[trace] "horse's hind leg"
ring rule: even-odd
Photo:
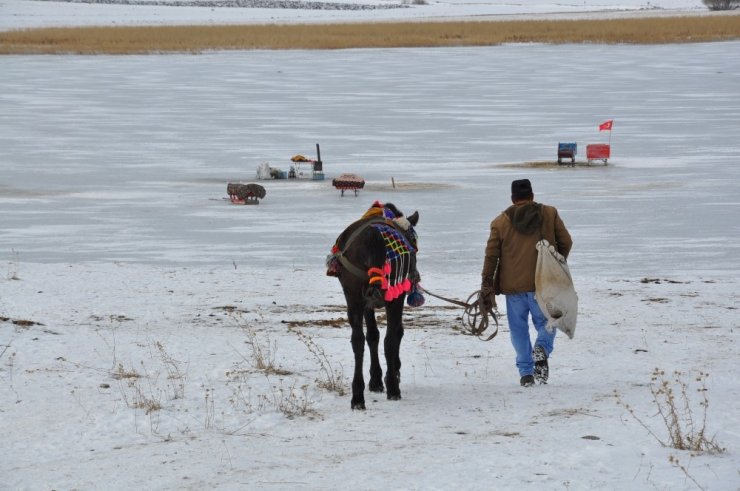
[[[378,329],[374,310],[370,309],[365,309],[364,313],[365,323],[367,331],[367,343],[370,354],[370,371],[369,390],[373,392],[383,392],[384,388],[382,380],[382,371],[379,360],[378,349],[380,333]]]
[[[363,363],[365,339],[363,328],[363,302],[356,302],[352,304],[348,304],[348,318],[352,329],[351,342],[355,360],[354,375],[352,383],[352,393],[351,408],[363,410],[366,409],[365,405],[364,392]]]
[[[403,334],[402,316],[404,295],[395,300],[386,306],[387,320],[387,330],[384,342],[384,349],[387,367],[385,380],[387,393],[388,400],[397,400],[401,399],[400,382],[400,370],[401,366],[400,357],[400,345]]]

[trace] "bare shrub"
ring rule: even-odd
[[[740,8],[740,0],[703,0],[703,4],[713,11],[732,10]]]
[[[281,377],[278,385],[274,385],[270,376],[277,375],[291,375],[291,371],[283,369],[276,365],[277,343],[270,339],[269,333],[258,333],[254,326],[241,317],[235,317],[236,323],[246,336],[245,343],[251,347],[251,354],[247,355],[242,354],[239,350],[235,350],[242,360],[234,364],[234,368],[225,373],[230,380],[231,394],[229,401],[232,406],[247,413],[261,412],[266,410],[275,409],[290,418],[298,416],[317,415],[309,396],[308,386],[304,384],[300,386],[298,381],[293,381],[289,386],[285,386]],[[255,370],[263,374],[270,389],[265,392],[255,390],[256,385],[253,379]],[[253,369],[246,369],[241,366],[245,363],[250,365]]]
[[[20,280],[18,275],[19,267],[19,257],[17,251],[12,250],[12,254],[13,258],[8,264],[8,271],[5,277],[9,280]]]
[[[662,446],[699,453],[721,453],[725,451],[716,441],[714,436],[707,436],[707,411],[709,404],[706,383],[709,374],[700,371],[694,380],[695,390],[700,395],[699,403],[693,403],[689,395],[690,383],[682,378],[685,375],[678,371],[673,371],[673,380],[668,380],[664,371],[657,368],[653,372],[650,385],[650,390],[660,418],[667,431],[667,438],[661,437],[638,415],[633,407],[622,400],[616,392],[617,403],[625,408],[635,420],[653,436]],[[696,404],[701,408],[699,418],[695,414],[695,408]]]
[[[275,408],[286,416],[290,418],[297,416],[309,416],[318,414],[314,408],[308,393],[308,385],[302,385],[298,386],[298,382],[294,381],[290,386],[284,388],[282,378],[278,386],[273,386],[271,393],[259,395],[259,398],[267,405]]]
[[[249,378],[249,371],[242,370],[238,366],[226,372],[228,379],[227,384],[231,390],[231,395],[229,398],[229,402],[234,409],[243,411],[248,414],[258,412],[264,408],[260,404],[264,400],[257,398],[258,402],[254,402],[253,394],[254,384]]]
[[[161,342],[155,341],[154,345],[159,354],[162,363],[167,374],[167,378],[172,392],[171,398],[172,400],[183,399],[185,395],[185,376],[181,367],[183,362],[175,359],[167,352]]]
[[[242,370],[235,369],[226,373],[234,384],[229,384],[232,391],[228,401],[234,409],[243,411],[248,414],[258,413],[266,411],[276,410],[291,418],[298,416],[315,416],[319,413],[313,408],[313,402],[309,396],[308,384],[299,385],[299,381],[293,380],[288,387],[280,377],[278,385],[274,384],[270,374],[262,372],[269,387],[266,391],[254,389],[257,385],[252,378],[255,374]],[[238,428],[234,433],[242,429]]]
[[[247,357],[237,351],[244,361],[248,362],[256,369],[268,373],[280,375],[290,375],[290,371],[279,368],[276,364],[277,342],[272,340],[267,332],[261,335],[257,335],[257,331],[254,327],[241,317],[234,317],[238,327],[245,333],[247,340],[244,342],[251,347],[251,355]]]
[[[204,428],[209,429],[213,427],[215,419],[215,409],[214,388],[205,388],[204,386],[205,390],[204,401],[205,405],[205,409]]]
[[[156,382],[153,384],[144,366],[142,361],[141,366],[144,376],[134,369],[126,369],[120,363],[112,375],[114,379],[118,380],[121,393],[123,400],[127,407],[137,409],[143,409],[147,415],[155,411],[159,411],[163,407],[161,403],[161,391],[156,387]]]
[[[314,342],[313,338],[300,331],[295,331],[299,339],[306,346],[310,353],[314,355],[318,362],[320,367],[320,373],[324,376],[315,381],[320,388],[334,392],[341,396],[345,395],[346,391],[346,386],[342,368],[340,363],[338,370],[334,368],[323,348]]]
[[[140,378],[141,376],[136,370],[132,369],[125,369],[121,363],[118,364],[111,374],[112,378],[116,380],[133,379]]]
[[[9,355],[5,362],[5,366],[7,367],[8,375],[11,384],[12,386],[15,361],[17,352],[13,351]],[[11,346],[9,343],[8,345],[4,345],[2,350],[0,353],[0,359],[5,353]]]
[[[145,414],[148,415],[153,412],[161,410],[163,407],[158,399],[144,395],[141,391],[141,387],[137,385],[137,392],[132,407],[139,409],[143,409]]]
[[[668,460],[672,465],[682,471],[682,473],[696,485],[700,490],[706,489],[700,485],[693,476],[689,473],[687,468],[682,464],[676,456],[670,455]]]
[[[147,415],[163,409],[162,401],[165,391],[158,385],[161,369],[156,371],[153,375],[149,374],[143,361],[140,361],[140,371],[132,367],[127,369],[122,363],[118,363],[111,372],[111,377],[118,382],[122,398],[127,407],[137,409],[143,409]],[[167,376],[170,400],[184,398],[185,376],[181,368],[181,362],[173,358],[166,350],[160,341],[155,341],[154,346],[159,356]]]

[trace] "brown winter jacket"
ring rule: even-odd
[[[531,201],[512,205],[492,221],[486,249],[482,274],[483,284],[489,284],[495,273],[494,290],[496,294],[513,294],[535,291],[535,273],[537,257],[536,244],[542,237],[555,247],[566,259],[572,247],[572,239],[559,215],[556,208]]]

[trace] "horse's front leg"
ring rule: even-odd
[[[352,393],[351,408],[356,409],[365,410],[364,387],[365,389],[363,374],[363,363],[365,339],[363,328],[363,312],[364,306],[362,302],[357,303],[348,304],[348,318],[352,329],[351,342],[355,360],[354,375],[352,383]]]
[[[367,343],[370,354],[370,373],[369,390],[373,392],[383,392],[384,388],[382,380],[382,369],[380,365],[378,352],[379,338],[379,331],[375,316],[375,310],[366,308],[364,312],[365,323],[367,331]]]
[[[403,295],[392,302],[386,304],[387,322],[387,330],[384,342],[384,349],[387,367],[385,380],[387,393],[388,400],[401,400],[400,381],[400,370],[401,366],[400,355],[400,345],[403,334],[402,318],[405,295]]]

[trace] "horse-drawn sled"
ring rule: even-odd
[[[577,153],[577,144],[574,142],[570,142],[568,143],[558,143],[557,160],[558,164],[562,164],[563,159],[570,159],[570,165],[575,167],[575,157]]]
[[[259,199],[263,199],[266,194],[265,188],[261,185],[252,183],[247,184],[227,183],[227,191],[231,203],[243,205],[252,204],[259,204]]]
[[[344,195],[345,190],[353,190],[356,197],[360,189],[364,188],[365,182],[363,178],[355,174],[349,174],[345,173],[332,180],[332,185],[337,189],[341,191],[341,196],[345,196]]]
[[[587,147],[587,160],[589,164],[595,160],[599,160],[603,161],[604,165],[607,165],[608,160],[610,157],[610,144],[588,144]]]

